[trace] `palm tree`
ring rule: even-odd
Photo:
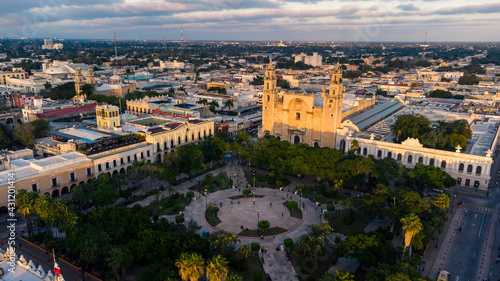
[[[433,128],[436,132],[436,133],[440,133],[443,132],[444,129],[447,124],[445,120],[440,120],[436,121],[436,124],[432,126]]]
[[[124,251],[119,247],[111,248],[110,255],[106,260],[108,266],[111,267],[115,276],[118,281],[121,279],[121,274],[119,273],[119,269],[126,266],[130,265],[132,263],[133,259],[129,252],[128,251]]]
[[[224,103],[224,107],[228,108],[230,110],[234,105],[233,101],[230,99],[226,100]]]
[[[441,193],[436,196],[432,202],[433,205],[439,209],[445,212],[446,212],[449,207],[450,203],[450,199],[447,194],[443,193]]]
[[[52,87],[51,83],[47,81],[44,85],[45,90],[48,90],[52,88]]]
[[[423,227],[419,217],[414,214],[409,214],[409,215],[401,219],[402,226],[404,233],[404,243],[403,258],[401,259],[404,259],[404,254],[407,247],[410,247],[410,249],[409,254],[411,258],[411,244],[413,238],[421,231]]]
[[[351,150],[353,151],[357,151],[355,150],[359,149],[359,144],[358,140],[355,139],[351,144]]]
[[[63,232],[67,232],[73,228],[77,223],[78,217],[74,212],[72,209],[73,206],[68,206],[60,199],[59,199],[54,202],[56,209],[56,214],[57,212],[56,219],[57,219],[56,224],[61,231]]]
[[[243,281],[243,277],[237,275],[233,273],[231,273],[227,278],[225,281]]]
[[[216,255],[218,256],[213,257],[207,267],[207,276],[209,280],[214,281],[218,281],[223,280],[227,277],[228,271],[228,261],[220,255]]]
[[[179,274],[182,280],[187,281],[196,281],[203,275],[204,271],[204,261],[201,255],[199,255],[196,253],[182,253],[179,259],[174,263],[179,269]]]
[[[50,233],[51,237],[53,237],[52,233],[52,229],[53,223],[55,220],[54,204],[51,201],[50,195],[46,194],[43,195],[39,196],[35,201],[35,210],[39,218],[43,220],[46,224],[46,230]]]
[[[24,189],[20,189],[16,197],[16,201],[17,211],[23,216],[27,223],[28,233],[30,240],[33,234],[32,221],[33,216],[36,214],[35,209],[35,202],[38,196],[37,192],[29,192]]]
[[[97,258],[98,247],[97,243],[93,240],[87,238],[84,242],[84,247],[80,255],[80,259],[85,263],[86,266],[92,265],[92,273],[94,270],[93,266]]]

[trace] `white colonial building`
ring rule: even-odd
[[[487,190],[489,185],[491,165],[493,164],[492,151],[488,150],[484,156],[461,153],[460,147],[454,152],[428,148],[424,148],[417,139],[410,138],[400,144],[376,140],[372,138],[370,139],[356,138],[348,135],[345,140],[345,146],[348,150],[352,145],[353,141],[357,140],[359,147],[356,153],[363,156],[373,155],[375,158],[382,159],[388,157],[392,158],[408,167],[413,167],[418,163],[435,166],[445,171],[457,180],[457,184],[469,187],[477,187],[483,190]]]

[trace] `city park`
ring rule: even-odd
[[[446,193],[431,197],[421,196],[427,188],[446,188],[454,184],[450,176],[436,167],[419,165],[412,169],[404,167],[393,159],[366,158],[355,155],[353,146],[347,154],[335,150],[285,142],[269,136],[252,144],[247,134],[239,133],[235,139],[222,135],[204,140],[199,144],[179,147],[163,164],[136,162],[125,173],[111,177],[104,173],[92,182],[77,186],[68,198],[54,200],[44,195],[22,192],[17,197],[18,212],[26,219],[28,227],[27,238],[44,248],[55,248],[58,255],[102,278],[122,280],[125,271],[137,273],[141,280],[198,280],[202,275],[213,281],[226,275],[226,280],[263,280],[264,272],[272,272],[260,252],[270,250],[284,254],[291,262],[294,272],[304,280],[430,280],[421,276],[418,267],[425,249],[438,233],[442,232],[450,200]],[[356,275],[340,269],[329,273],[329,267],[342,257],[358,259]],[[391,220],[388,226],[365,232],[365,227],[375,218]],[[231,150],[232,157],[223,158]]]

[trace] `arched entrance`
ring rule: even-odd
[[[58,191],[57,189],[53,191],[52,194],[52,198],[56,198],[60,196],[59,189]]]
[[[294,138],[294,144],[299,143],[300,143],[300,136],[296,135]]]
[[[114,170],[112,175],[114,176],[118,174],[118,170]]]
[[[81,185],[82,185],[86,182],[82,181],[78,184]]]
[[[125,174],[125,169],[123,168],[120,169],[120,174]]]
[[[345,140],[342,139],[340,142],[340,150],[341,152],[345,152],[346,147],[346,143]]]
[[[61,195],[64,195],[68,193],[69,192],[68,187],[66,187],[66,186],[62,188],[61,191]]]

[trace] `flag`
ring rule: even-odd
[[[57,274],[61,274],[61,272],[57,262],[56,261],[54,256],[54,273]]]

